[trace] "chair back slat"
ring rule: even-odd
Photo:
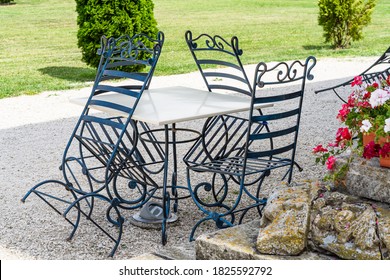
[[[257,116],[259,115],[251,116],[251,120],[254,122],[266,122],[272,120],[277,120],[285,118],[287,118],[298,115],[300,113],[300,109],[298,108],[292,110],[279,113],[273,113]]]
[[[233,68],[239,70],[241,70],[241,67],[233,63],[225,61],[218,60],[206,59],[201,59],[197,60],[197,63],[201,65],[209,65],[224,66]]]
[[[270,150],[264,151],[252,152],[248,152],[247,158],[257,158],[268,157],[272,158],[273,156],[281,154],[295,149],[295,143],[291,143],[290,145],[284,146],[280,148],[275,148]]]
[[[296,98],[301,97],[302,91],[299,91],[295,92],[286,94],[273,96],[265,97],[260,97],[254,98],[254,104],[255,104],[273,103],[283,101]]]
[[[82,115],[82,120],[86,122],[93,122],[106,125],[112,127],[122,130],[126,126],[122,123],[116,122],[109,119],[103,118],[98,117],[89,115],[84,115],[83,117]]]
[[[121,87],[108,85],[99,85],[96,87],[96,91],[99,91],[99,94],[105,92],[114,92],[122,94],[129,96],[136,98],[134,99],[136,100],[140,98],[141,92],[136,90],[129,90],[129,89],[125,87]]]
[[[132,79],[143,82],[145,81],[147,77],[147,73],[130,73],[122,71],[114,70],[105,70],[103,73],[103,75],[112,79],[115,78],[123,78]]]
[[[213,90],[214,89],[220,89],[228,91],[239,92],[237,93],[247,94],[247,91],[243,89],[234,86],[230,86],[219,84],[210,84],[209,87],[209,89]]]
[[[253,141],[254,140],[260,140],[269,138],[273,138],[283,136],[297,131],[298,130],[298,126],[293,126],[288,128],[276,131],[261,133],[250,134],[249,139],[249,140]]]
[[[131,114],[133,110],[134,109],[115,103],[106,101],[98,100],[92,100],[90,101],[90,105],[92,105],[102,107],[119,111],[129,114]]]

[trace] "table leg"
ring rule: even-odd
[[[178,200],[177,181],[177,159],[176,140],[176,125],[174,122],[172,125],[172,145],[173,159],[173,163],[172,182],[172,194],[174,198],[173,210],[175,214],[176,212],[177,214],[178,206]]]
[[[162,232],[162,244],[165,245],[167,241],[167,231],[166,233],[167,220],[169,219],[170,207],[170,196],[168,191],[167,193],[167,184],[168,174],[169,164],[168,166],[169,160],[169,129],[168,125],[164,125],[165,135],[165,154],[164,165],[163,186],[163,196],[162,194],[163,202],[163,211]]]

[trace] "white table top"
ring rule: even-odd
[[[140,100],[132,117],[135,120],[158,125],[163,125],[210,117],[211,116],[241,112],[249,110],[251,98],[244,96],[235,96],[228,94],[223,94],[185,87],[179,86],[174,87],[158,88],[144,91]],[[97,100],[109,101],[118,104],[128,104],[135,99],[125,95],[116,93],[109,93],[96,96],[92,99]],[[84,97],[70,99],[70,102],[84,106],[89,97]],[[122,112],[93,105],[91,108],[107,112],[107,113],[124,114]],[[255,107],[258,108],[269,107],[273,104],[266,104]]]

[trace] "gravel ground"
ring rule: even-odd
[[[69,98],[89,93],[89,88],[73,91],[47,92],[34,96],[23,96],[0,100],[0,259],[107,259],[112,243],[89,222],[83,219],[75,236],[71,242],[65,240],[70,232],[70,225],[51,210],[48,206],[35,196],[31,196],[24,204],[19,201],[34,184],[46,179],[61,179],[61,174],[58,169],[66,143],[82,107],[68,103]],[[315,79],[308,83],[304,101],[297,155],[297,160],[304,169],[302,173],[296,173],[296,179],[321,177],[324,171],[323,167],[315,165],[311,150],[317,143],[325,143],[333,139],[338,123],[334,116],[342,103],[331,93],[314,94],[314,90],[332,85],[363,70],[373,62],[376,58],[361,58],[357,59],[320,59],[314,71]],[[121,244],[113,259],[126,259],[161,248],[161,233],[157,230],[147,230],[129,224],[129,218],[134,212],[121,213],[126,218]],[[188,200],[182,200],[179,206],[179,220],[175,225],[168,228],[168,247],[187,242],[190,231],[198,214],[196,207]],[[152,87],[182,85],[203,88],[201,77],[197,72],[189,74],[154,78]],[[185,175],[181,169],[179,183],[185,185]],[[181,145],[179,152],[179,158],[183,155],[188,147]],[[193,122],[192,126],[199,127],[203,122]],[[211,232],[215,228],[211,226],[203,229]],[[253,66],[248,66],[249,73]]]

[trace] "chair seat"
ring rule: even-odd
[[[225,158],[214,160],[204,163],[188,167],[192,170],[199,172],[211,172],[215,173],[226,174],[234,176],[242,176],[244,169],[244,157],[229,157]],[[275,158],[272,159],[258,158],[248,158],[247,161],[245,171],[245,175],[249,175],[266,171],[282,167],[291,165],[291,159]]]

